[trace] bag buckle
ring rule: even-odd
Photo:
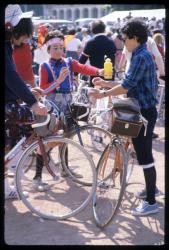
[[[147,130],[148,122],[141,114],[141,118],[143,122],[144,128],[145,126],[144,136],[146,136]]]

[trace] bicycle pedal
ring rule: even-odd
[[[115,170],[115,174],[117,172],[121,172],[121,169],[117,168]]]
[[[94,136],[94,141],[100,143],[104,142],[103,141],[103,138],[99,136]]]
[[[108,186],[105,182],[101,181],[103,182],[98,183],[98,187],[104,189],[108,189],[109,188],[109,184]]]

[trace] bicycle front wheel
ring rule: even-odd
[[[93,200],[93,213],[95,222],[98,227],[104,227],[110,223],[115,215],[121,203],[125,187],[126,178],[127,164],[127,159],[125,151],[121,143],[117,140],[113,140],[111,144],[106,147],[99,161],[97,168],[98,175],[97,186],[96,192],[94,193]]]
[[[87,125],[79,127],[77,131],[75,130],[71,131],[67,136],[74,141],[80,144],[88,151],[94,162],[96,167],[100,157],[101,153],[103,152],[106,146],[110,143],[112,135],[111,133],[97,126]],[[67,162],[65,161],[66,155],[65,157],[66,149],[66,145],[63,145],[61,152],[61,160],[63,169],[70,175],[72,176],[73,180],[84,185],[92,185],[92,184],[89,180],[82,178],[76,178],[76,175],[77,174],[82,175],[81,171],[85,169],[85,164],[82,169],[78,169],[79,173],[76,169],[73,169],[71,165],[69,168],[70,163],[69,162],[69,151],[68,149],[67,158]],[[75,174],[71,174],[71,171],[73,171]],[[87,175],[87,170],[85,172]],[[68,164],[68,169],[67,167]]]
[[[36,160],[33,165],[29,158],[35,154],[39,148],[38,140],[36,141],[29,146],[23,153],[18,163],[16,173],[15,179],[16,183],[16,187],[20,198],[23,202],[32,212],[41,217],[48,219],[66,219],[70,217],[75,215],[84,209],[88,204],[92,198],[93,194],[96,189],[96,168],[90,156],[86,150],[80,145],[73,141],[69,139],[63,138],[59,138],[56,136],[52,136],[43,139],[43,144],[47,153],[48,151],[48,161],[50,169],[55,169],[56,177],[51,176],[44,164],[42,171],[42,182],[48,184],[48,189],[44,191],[37,189],[33,182],[36,170]],[[69,149],[69,161],[74,168],[78,171],[79,168],[83,168],[84,163],[85,165],[85,171],[88,172],[83,174],[92,185],[89,187],[81,185],[72,181],[71,177],[63,177],[61,174],[60,160],[59,153],[59,146],[63,144]],[[28,192],[28,197],[24,195],[24,191]],[[26,165],[31,162],[31,167]]]

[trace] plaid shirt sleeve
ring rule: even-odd
[[[142,56],[138,56],[133,58],[132,57],[129,69],[125,76],[125,79],[123,81],[122,86],[126,89],[130,90],[131,88],[136,87],[139,81],[144,78],[146,63],[145,65],[144,58]]]

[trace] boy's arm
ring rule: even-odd
[[[42,63],[39,68],[39,84],[40,88],[44,90],[48,89],[50,90],[46,92],[48,93],[44,93],[48,95],[49,94],[53,92],[53,90],[57,88],[57,86],[56,86],[52,87],[52,86],[55,82],[57,82],[56,80],[52,81],[54,82],[48,83],[48,73],[44,66],[43,65]],[[58,84],[58,88],[59,86],[61,84]],[[50,86],[53,88],[49,88],[50,87]]]
[[[102,75],[102,72],[103,70],[90,65],[86,65],[82,64],[75,60],[72,60],[72,68],[73,72],[81,73],[82,74],[91,76],[95,76]]]

